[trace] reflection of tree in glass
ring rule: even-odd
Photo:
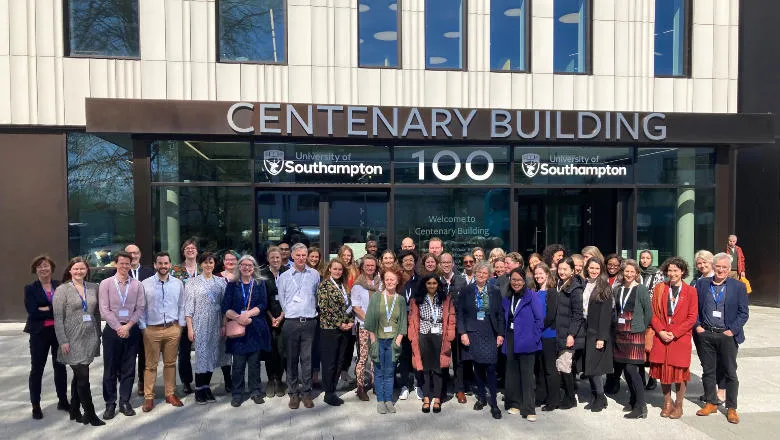
[[[220,0],[219,7],[220,58],[224,60],[280,62],[285,62],[284,0]]]
[[[69,0],[70,54],[81,55],[99,55],[135,57],[139,56],[138,0]]]

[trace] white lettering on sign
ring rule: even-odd
[[[545,176],[594,176],[599,179],[605,176],[626,176],[628,170],[627,166],[614,166],[606,164],[599,164],[600,156],[591,156],[564,154],[551,154],[548,162],[542,163],[540,155],[535,153],[526,153],[521,156],[521,170],[528,178],[532,178],[538,174]]]
[[[296,160],[313,160],[313,163],[297,163],[291,160],[285,160],[283,150],[268,150],[264,152],[264,160],[263,164],[266,171],[271,175],[275,176],[283,172],[290,174],[334,174],[349,175],[350,177],[368,175],[366,176],[378,175],[382,175],[384,171],[382,165],[373,165],[362,163],[356,163],[342,164],[337,162],[344,161],[350,161],[352,154],[318,153],[296,153]]]
[[[430,165],[433,173],[436,178],[442,181],[451,181],[456,179],[460,174],[462,165],[460,156],[454,150],[442,150],[435,154]],[[466,173],[472,180],[483,181],[491,177],[494,171],[494,162],[492,157],[486,150],[475,150],[466,157],[465,164]],[[424,181],[426,175],[425,150],[419,150],[411,155],[412,158],[418,159],[418,180]],[[445,157],[451,159],[453,163],[453,169],[449,174],[445,174],[440,170],[441,163],[441,159]],[[473,168],[474,161],[480,157],[486,161],[486,170],[481,174],[477,174]]]

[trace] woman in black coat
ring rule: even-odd
[[[51,353],[56,392],[59,400],[57,410],[69,411],[70,407],[67,397],[67,372],[64,364],[57,362],[57,352],[59,345],[55,332],[52,303],[54,291],[60,285],[59,281],[52,279],[52,274],[55,268],[54,262],[46,255],[37,256],[32,262],[31,267],[32,273],[37,275],[37,280],[24,288],[24,301],[28,316],[24,331],[30,335],[29,342],[31,358],[31,368],[29,378],[29,389],[33,419],[42,419],[43,415],[40,405],[42,382],[42,378],[49,353]]]
[[[573,367],[574,351],[583,349],[585,345],[585,324],[583,316],[583,296],[584,282],[581,277],[574,275],[574,262],[570,256],[558,263],[557,273],[558,279],[558,306],[556,318],[556,336],[558,344],[558,357],[556,364],[561,376],[564,387],[565,396],[560,405],[559,409],[569,409],[577,406],[575,381]]]
[[[589,409],[593,412],[599,412],[607,407],[607,400],[604,393],[604,375],[613,373],[613,355],[612,318],[614,306],[614,301],[611,288],[607,280],[605,267],[602,261],[596,258],[592,258],[586,262],[585,273],[588,278],[588,284],[592,285],[588,301],[587,324],[584,365],[584,373],[589,379],[592,397]]]

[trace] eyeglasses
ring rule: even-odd
[[[246,268],[253,269],[254,267],[254,265],[252,264],[242,264],[238,267],[242,268]]]
[[[620,264],[607,264],[607,267],[612,268],[619,268],[620,266]]]
[[[473,265],[474,263],[474,261],[470,260],[464,260],[463,263],[465,265]]]

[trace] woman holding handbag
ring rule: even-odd
[[[692,330],[698,316],[698,297],[696,289],[683,282],[688,273],[688,265],[681,257],[671,257],[662,264],[661,270],[668,278],[668,282],[655,285],[652,303],[653,316],[650,327],[655,331],[650,354],[650,375],[661,382],[664,399],[664,404],[660,416],[678,420],[683,415],[683,405],[687,383],[690,379],[690,368],[692,345]],[[671,395],[672,383],[676,388],[676,399],[673,403]]]
[[[227,343],[225,350],[233,355],[232,381],[233,385],[231,406],[238,407],[242,404],[244,389],[244,373],[248,366],[248,377],[250,397],[256,404],[264,403],[261,384],[261,351],[270,351],[270,334],[267,322],[264,318],[267,307],[267,296],[264,279],[260,274],[258,264],[253,257],[246,255],[239,259],[234,281],[227,285],[222,303],[222,310],[225,314]]]

